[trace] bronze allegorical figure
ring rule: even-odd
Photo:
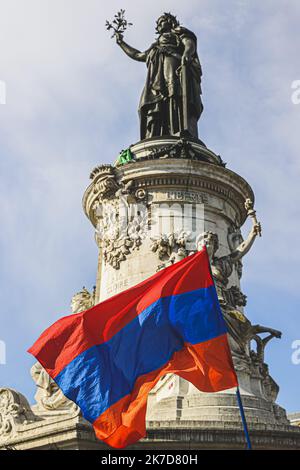
[[[146,63],[148,70],[146,81],[139,104],[140,128],[141,139],[163,136],[184,136],[198,138],[197,124],[203,109],[201,98],[201,67],[197,52],[197,39],[194,33],[180,25],[175,16],[170,13],[165,13],[158,18],[156,29],[158,36],[157,40],[144,52],[140,52],[129,45],[123,40],[124,22],[128,24],[124,18],[124,11],[122,11],[122,28],[115,28],[107,22],[108,29],[113,28],[117,43],[128,56],[135,60]]]

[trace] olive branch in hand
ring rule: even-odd
[[[112,30],[114,31],[112,36],[110,37],[112,38],[119,35],[120,34],[122,35],[126,30],[128,26],[132,26],[133,24],[129,22],[125,19],[125,10],[121,9],[114,17],[114,19],[112,22],[106,21],[105,25],[107,30]]]

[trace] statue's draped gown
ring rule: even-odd
[[[184,49],[183,39],[186,38],[194,42],[195,50],[192,60],[187,66],[188,76],[188,88],[187,92],[188,100],[188,126],[190,134],[194,137],[198,138],[197,123],[203,109],[201,98],[201,67],[197,53],[197,40],[195,35],[190,31],[183,27],[179,27],[172,31],[161,34],[157,40],[146,52],[146,63],[148,68],[148,72],[145,86],[140,100],[139,109],[141,128],[141,139],[164,135],[176,135],[183,130],[183,104],[179,70]]]

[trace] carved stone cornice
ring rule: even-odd
[[[167,137],[157,137],[144,140],[137,143],[131,146],[130,149],[135,161],[142,161],[160,159],[171,159],[175,158],[195,160],[207,162],[217,165],[226,166],[221,157],[213,152],[205,146],[205,144],[198,139],[186,138],[181,138],[173,136],[169,136]]]
[[[210,194],[218,196],[232,205],[237,212],[239,225],[242,225],[246,219],[247,215],[244,204],[246,199],[249,198],[254,202],[254,195],[252,189],[244,179],[234,172],[223,167],[203,162],[175,159],[171,161],[165,160],[141,162],[137,162],[130,167],[119,169],[124,181],[128,178],[134,180],[136,188],[145,187],[149,190],[167,188],[171,189],[200,190]]]
[[[246,199],[251,199],[254,203],[254,194],[248,183],[240,176],[222,165],[215,154],[198,143],[190,142],[191,148],[196,148],[202,152],[211,154],[211,162],[187,158],[161,158],[148,159],[144,158],[151,150],[153,146],[158,150],[163,146],[174,145],[174,139],[157,139],[149,142],[141,142],[131,147],[131,150],[135,152],[135,162],[127,165],[122,165],[117,168],[109,165],[103,165],[94,169],[91,175],[92,182],[85,192],[83,199],[84,211],[95,227],[97,223],[96,209],[108,199],[112,200],[121,195],[123,186],[130,185],[131,195],[141,190],[146,190],[150,193],[154,191],[171,190],[180,190],[202,192],[215,196],[232,206],[236,218],[233,222],[240,227],[246,219],[247,213],[244,204]]]

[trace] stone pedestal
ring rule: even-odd
[[[58,409],[47,410],[36,405],[31,408],[25,397],[21,394],[11,389],[0,389],[0,450],[31,450],[35,449],[44,450],[65,450],[94,449],[103,448],[95,436],[92,428],[90,424],[80,416],[79,410],[73,406],[65,407],[58,407]]]
[[[91,183],[84,195],[82,207],[95,229],[95,237],[99,250],[96,290],[92,295],[85,288],[72,298],[72,313],[81,311],[144,280],[159,270],[195,252],[200,241],[207,237],[213,242],[214,252],[211,263],[220,302],[229,330],[230,343],[253,447],[259,449],[300,449],[300,427],[290,425],[285,410],[276,404],[279,387],[270,375],[264,355],[266,345],[271,338],[280,337],[280,332],[268,327],[252,324],[245,313],[246,297],[241,291],[242,261],[232,262],[231,255],[244,242],[240,230],[248,215],[256,222],[255,210],[247,209],[246,200],[254,202],[254,194],[248,183],[240,176],[226,168],[220,157],[205,147],[201,141],[169,137],[142,141],[131,147],[132,161],[120,166],[102,165],[91,171]],[[246,445],[234,389],[214,394],[200,393],[194,386],[176,375],[167,375],[161,379],[149,396],[147,414],[148,437],[136,444],[132,449],[243,449]],[[36,363],[31,372],[38,389],[35,406],[30,407],[25,397],[11,389],[0,389],[0,449],[103,449],[107,447],[95,438],[91,425],[81,418],[78,408],[68,401],[42,368]]]
[[[134,162],[117,168],[109,165],[103,165],[94,169],[91,175],[92,182],[86,191],[83,200],[84,209],[95,228],[102,232],[96,236],[100,252],[97,281],[96,301],[101,301],[138,283],[155,273],[159,267],[170,261],[171,256],[162,256],[152,251],[153,243],[152,239],[161,235],[179,235],[184,231],[194,231],[192,224],[198,224],[198,231],[212,230],[218,234],[221,255],[228,252],[228,237],[239,236],[239,229],[247,217],[244,203],[247,198],[254,199],[253,192],[245,180],[238,175],[224,167],[220,158],[198,143],[169,138],[167,139],[152,139],[132,146],[131,150],[135,158]],[[122,234],[119,226],[120,217],[127,217]],[[239,285],[238,275],[235,271],[230,282]],[[195,237],[189,244],[189,252],[196,249]],[[174,246],[174,258],[179,248]],[[174,151],[167,150],[177,145]]]
[[[161,269],[197,250],[197,238],[201,233],[210,232],[217,236],[218,246],[215,258],[219,260],[229,255],[243,240],[240,230],[248,215],[245,205],[246,200],[254,201],[254,195],[250,186],[241,176],[226,168],[222,160],[199,141],[171,137],[150,139],[131,146],[133,160],[122,166],[101,166],[94,169],[91,175],[92,182],[84,194],[83,203],[84,211],[96,229],[96,241],[99,247],[99,258],[96,297],[96,302],[101,301],[142,281]],[[215,280],[220,302],[229,327],[231,347],[249,426],[290,426],[285,411],[275,403],[279,388],[270,375],[264,359],[264,350],[268,341],[281,333],[270,328],[252,324],[245,314],[246,297],[241,291],[240,280],[242,276],[243,265],[240,260],[234,266],[226,283]],[[177,376],[167,376],[160,381],[150,395],[148,407],[148,420],[172,428],[172,423],[190,422],[192,427],[201,423],[232,423],[232,429],[239,428],[240,418],[234,390],[212,395],[198,392],[195,387]],[[266,342],[260,337],[261,333],[270,333]],[[252,351],[251,341],[258,346]]]
[[[246,445],[242,425],[237,412],[234,400],[226,398],[222,416],[219,412],[219,408],[224,400],[223,394],[215,394],[202,402],[193,397],[189,403],[187,398],[178,396],[164,400],[163,407],[166,412],[164,418],[168,415],[170,419],[151,420],[147,421],[147,437],[128,449],[145,450],[167,450],[224,449],[245,449]],[[0,389],[0,451],[7,450],[103,450],[108,448],[105,444],[96,439],[91,425],[81,417],[78,411],[74,406],[48,410],[42,409],[40,404],[30,407],[25,397],[16,391],[9,389]],[[248,420],[252,416],[250,427],[251,440],[254,449],[300,449],[300,428],[295,426],[261,423],[261,419],[255,415],[258,406],[254,398],[246,402],[246,412]],[[184,419],[182,412],[187,407],[196,409],[195,418]],[[204,414],[198,409],[202,404]],[[170,416],[177,409],[177,415]],[[196,416],[202,416],[199,421]]]

